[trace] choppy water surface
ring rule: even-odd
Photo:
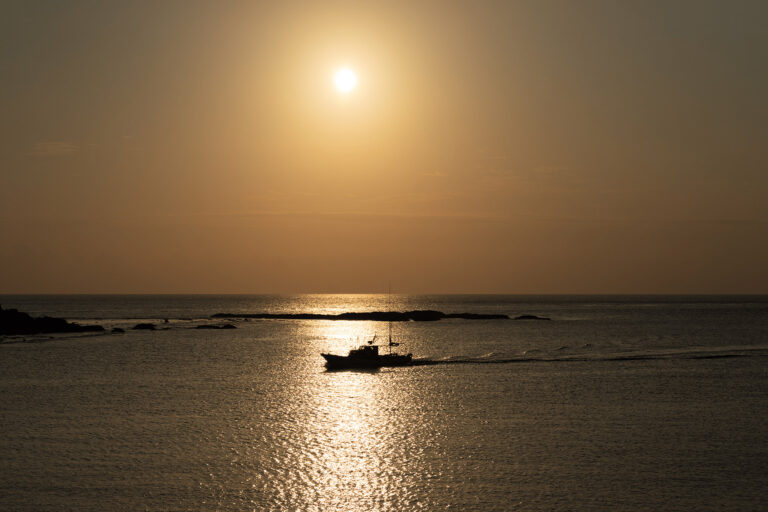
[[[337,312],[387,309],[387,296],[314,296],[290,297],[206,296],[0,297],[0,304],[36,313],[124,328],[148,319],[169,330],[86,337],[40,338],[0,346],[0,454],[0,509],[8,510],[517,510],[758,510],[767,501],[768,447],[764,417],[768,409],[768,297],[531,297],[477,296],[395,297],[394,308],[552,316],[551,322],[441,320],[437,322],[395,324],[395,337],[425,365],[368,372],[324,372],[320,351],[344,352],[375,333],[385,334],[386,324],[367,322],[267,320],[237,322],[238,330],[214,331],[193,329],[215,312]]]

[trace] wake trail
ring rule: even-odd
[[[668,351],[598,354],[541,355],[533,356],[525,355],[509,357],[496,357],[492,355],[477,357],[454,357],[437,359],[429,358],[419,358],[413,360],[413,366],[452,365],[505,364],[524,363],[555,363],[578,362],[618,362],[660,360],[697,360],[754,357],[768,357],[768,347],[741,347],[737,349],[701,349],[686,351]]]

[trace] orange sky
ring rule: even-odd
[[[0,293],[221,293],[384,292],[389,284],[400,293],[768,293],[768,33],[764,27],[768,6],[765,2],[390,2],[365,5],[358,2],[72,2],[5,1],[0,26]],[[346,64],[360,77],[356,90],[344,97],[333,88],[332,73]]]

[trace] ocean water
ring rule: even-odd
[[[300,296],[5,296],[0,304],[36,314],[124,328],[149,320],[164,330],[95,335],[4,337],[0,346],[0,510],[295,510],[299,511],[518,510],[765,510],[768,496],[768,296],[711,296],[701,297],[304,295]],[[325,372],[320,351],[343,353],[375,334],[386,334],[386,322],[275,320],[235,321],[237,330],[197,330],[216,312],[297,312],[332,313],[389,309],[544,315],[552,321],[457,320],[395,323],[394,337],[424,365],[365,372]]]

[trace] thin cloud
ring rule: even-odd
[[[33,156],[58,156],[69,155],[77,152],[80,148],[76,145],[72,143],[60,141],[41,141],[34,144],[29,154]]]
[[[440,178],[448,176],[446,173],[439,171],[435,170],[435,171],[424,173],[421,175],[428,177]]]
[[[504,217],[492,213],[478,212],[425,213],[392,212],[388,213],[382,212],[322,212],[300,211],[258,211],[254,212],[236,212],[202,213],[196,215],[216,217],[304,217],[346,220],[397,220],[401,219],[420,220],[456,220],[479,221],[502,220]]]

